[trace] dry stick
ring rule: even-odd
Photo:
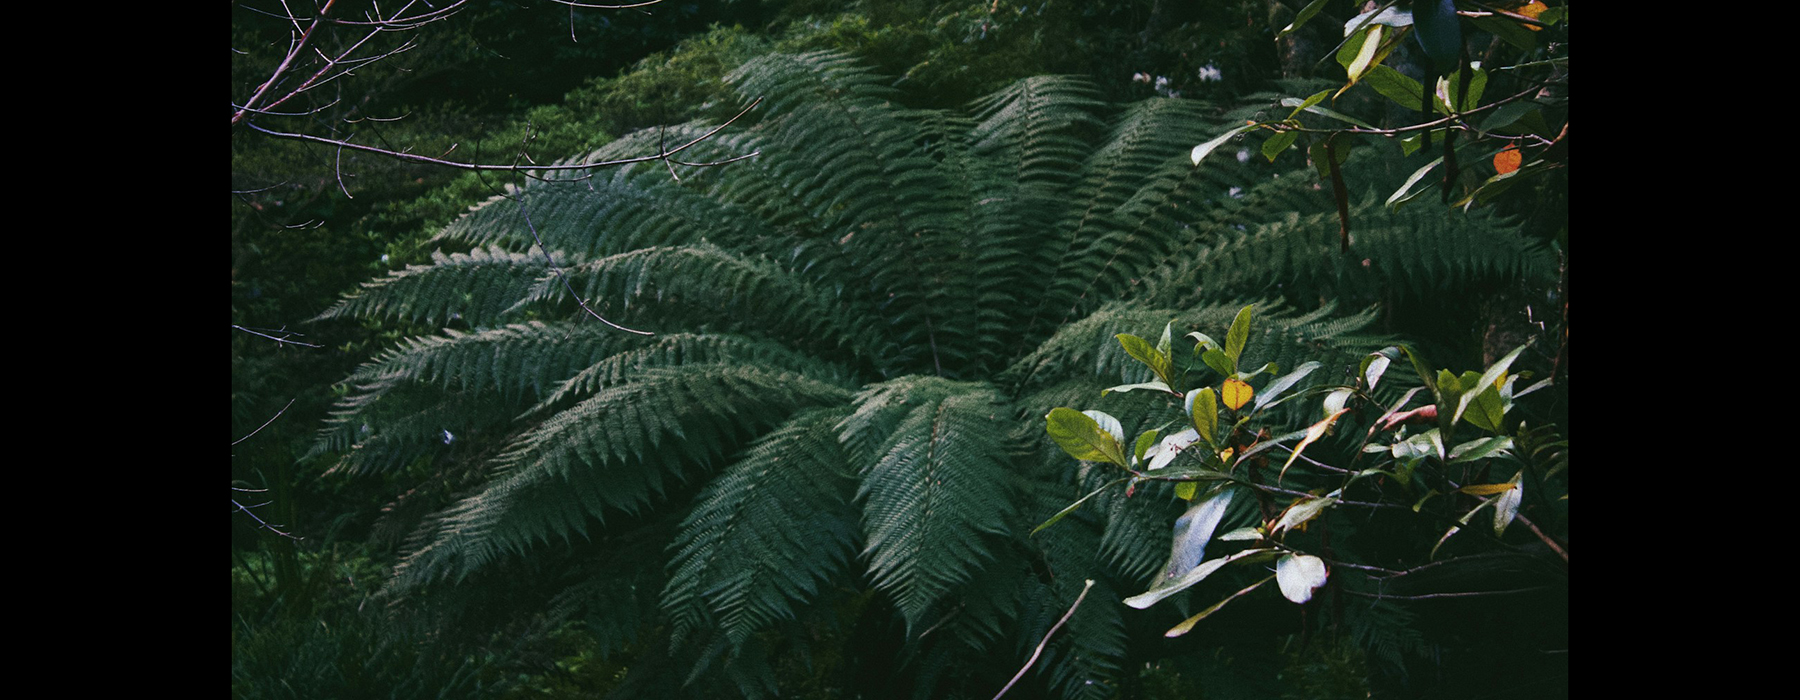
[[[994,696],[993,700],[999,700],[1029,669],[1039,657],[1053,634],[1069,620],[1079,606],[1094,583],[1094,579],[1088,579],[1085,583],[1084,589],[1067,612],[1046,634],[1028,661],[1010,681]]]
[[[346,140],[331,139],[305,134],[274,131],[253,123],[247,124],[248,128],[270,136],[324,144],[352,150],[378,154],[401,160],[436,165],[458,169],[514,172],[580,170],[670,159],[675,155],[711,137],[758,106],[763,98],[759,97],[737,115],[704,134],[673,149],[654,155],[606,161],[566,165],[493,165],[456,162],[351,143]],[[700,166],[720,165],[760,155],[758,152],[709,163],[689,163],[674,161],[685,165]]]
[[[272,417],[261,426],[254,430],[250,433],[232,443],[233,447],[234,446],[246,440],[279,418],[298,398],[293,399]]]
[[[329,0],[320,11],[319,15],[284,59],[267,81],[246,101],[241,109],[233,115],[232,121],[234,125],[243,119],[245,115],[273,86],[280,77],[291,65],[295,57],[299,55],[310,40],[314,31],[324,20],[324,16],[329,12],[336,0]]]
[[[538,245],[539,249],[555,274],[583,310],[606,325],[618,330],[639,335],[652,336],[652,332],[631,329],[610,321],[593,310],[588,304],[574,289],[561,269],[557,266],[530,219],[527,207],[521,195],[520,201],[521,211],[529,229]]]
[[[279,343],[288,344],[292,344],[317,348],[322,346],[319,345],[290,340],[285,337],[278,337],[259,332],[236,324],[232,324],[232,328],[248,333],[273,340]],[[285,327],[281,330],[271,332],[286,332]]]

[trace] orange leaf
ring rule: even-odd
[[[1522,161],[1522,155],[1514,145],[1508,145],[1493,157],[1493,164],[1498,174],[1506,174],[1518,170]]]
[[[1512,10],[1516,13],[1533,19],[1537,19],[1541,13],[1548,9],[1547,5],[1537,0],[1531,1]],[[1531,31],[1541,31],[1542,27],[1526,24],[1525,27]]]

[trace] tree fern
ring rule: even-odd
[[[1186,153],[1226,121],[1216,106],[1163,98],[1117,108],[1077,77],[1033,77],[953,112],[905,109],[884,80],[836,53],[759,57],[727,76],[744,101],[764,99],[754,118],[682,154],[700,162],[755,151],[760,157],[710,169],[652,162],[578,177],[561,173],[501,194],[447,227],[436,240],[454,251],[364,285],[323,315],[445,325],[443,333],[408,339],[359,368],[315,448],[345,474],[393,473],[402,465],[483,476],[418,527],[390,593],[441,580],[496,581],[518,560],[625,533],[648,540],[616,562],[637,574],[578,567],[558,610],[582,606],[606,649],[634,648],[634,669],[682,669],[688,694],[729,686],[750,697],[779,692],[774,666],[838,631],[808,627],[845,609],[894,622],[869,628],[913,675],[906,692],[922,697],[988,697],[1029,654],[1091,577],[1096,589],[1039,662],[1033,682],[1061,697],[1108,697],[1130,667],[1121,593],[1139,589],[1168,551],[1169,488],[1146,486],[1131,499],[1107,497],[1035,536],[1029,531],[1108,476],[1065,458],[1040,438],[1045,413],[1052,407],[1089,404],[1102,388],[1148,378],[1114,336],[1200,331],[1220,338],[1245,302],[1259,307],[1245,357],[1290,367],[1307,360],[1351,365],[1378,340],[1366,334],[1388,300],[1543,273],[1543,256],[1500,219],[1359,210],[1356,258],[1338,253],[1332,200],[1311,175],[1217,157],[1196,170]],[[1150,428],[1182,415],[1166,396],[1138,390],[1103,397]],[[617,155],[706,132],[710,124],[688,124],[630,135],[597,153]],[[657,335],[617,334],[594,321],[580,305]],[[808,630],[776,644],[778,631]]]

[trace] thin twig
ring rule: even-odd
[[[1538,586],[1529,588],[1492,591],[1475,591],[1409,595],[1395,595],[1376,593],[1367,593],[1349,590],[1344,590],[1347,594],[1378,599],[1399,600],[1422,600],[1448,598],[1460,598],[1518,594],[1550,589],[1550,586]]]
[[[246,440],[279,418],[297,399],[291,399],[283,408],[261,426],[254,430],[250,433],[232,443],[234,446]]]
[[[675,155],[711,137],[759,105],[763,98],[759,97],[737,115],[702,135],[675,148],[653,155],[614,160],[567,165],[498,165],[457,162],[369,146],[350,143],[346,140],[332,139],[306,134],[276,131],[248,122],[246,127],[270,136],[312,142],[358,151],[373,153],[407,161],[431,164],[463,170],[516,172],[541,171],[558,171],[581,170],[671,159]],[[740,157],[709,163],[690,163],[689,165],[717,165],[737,161],[749,156]]]
[[[263,518],[257,518],[256,513],[251,512],[249,508],[258,506],[245,506],[245,504],[239,504],[238,498],[232,498],[229,503],[239,508],[231,513],[238,513],[238,511],[243,511],[243,515],[248,515],[252,520],[256,520],[256,525],[263,525],[263,529],[271,533],[280,534],[286,538],[292,538],[292,540],[304,540],[304,538],[298,538],[292,534],[284,533],[278,529],[275,529],[275,525],[268,524],[268,520],[263,520]],[[268,504],[259,504],[259,506],[268,506]]]
[[[232,328],[276,341],[279,343],[292,344],[316,348],[323,346],[290,340],[285,337],[278,337],[259,332],[255,330],[234,324],[232,324]],[[284,328],[273,332],[287,333],[291,333]]]
[[[1569,553],[1551,537],[1545,533],[1528,518],[1524,514],[1520,513],[1515,515],[1516,519],[1523,523],[1547,545],[1567,563],[1569,560]]]
[[[610,327],[630,333],[647,336],[655,335],[653,333],[624,327],[605,318],[592,309],[588,304],[573,288],[566,276],[556,264],[544,244],[530,219],[528,208],[521,196],[520,203],[521,211],[529,229],[537,243],[539,249],[546,259],[553,272],[563,284],[571,297],[575,299],[582,309],[592,316]]]
[[[1094,579],[1088,579],[1085,583],[1084,589],[1061,619],[1048,631],[1026,663],[1010,681],[994,696],[993,700],[997,700],[1012,688],[1038,659],[1052,635],[1070,619],[1094,584]]]

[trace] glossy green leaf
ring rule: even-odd
[[[1335,92],[1334,97],[1341,95],[1356,84],[1373,65],[1377,65],[1385,57],[1384,42],[1387,30],[1380,24],[1368,28],[1362,41],[1357,43],[1356,50],[1347,63],[1344,62],[1344,53],[1340,51],[1339,60],[1346,68],[1347,82]],[[1351,48],[1348,43],[1345,48]],[[1391,46],[1385,48],[1391,50]]]
[[[1452,74],[1441,80],[1438,87],[1440,99],[1445,106],[1455,103],[1457,112],[1465,112],[1475,109],[1480,103],[1480,98],[1483,96],[1488,79],[1488,72],[1479,68],[1471,68],[1469,88],[1466,94],[1461,93],[1460,83],[1462,76],[1461,71]]]
[[[1121,385],[1110,387],[1102,391],[1103,396],[1107,394],[1116,392],[1123,393],[1141,389],[1152,390],[1169,393],[1174,393],[1172,388],[1167,384],[1159,380],[1155,380],[1149,382]]]
[[[1492,365],[1471,384],[1463,386],[1464,393],[1459,397],[1452,423],[1461,419],[1464,412],[1479,393],[1496,388],[1499,382],[1512,363],[1530,343],[1515,349]]]
[[[1203,439],[1209,444],[1214,444],[1218,434],[1217,404],[1214,391],[1210,386],[1188,393],[1186,409],[1193,425]]]
[[[1528,101],[1516,101],[1502,105],[1489,114],[1481,123],[1481,131],[1498,132],[1519,122],[1527,115],[1538,109],[1538,105]]]
[[[1330,181],[1330,168],[1328,161],[1331,150],[1327,146],[1325,139],[1315,139],[1307,147],[1308,159],[1315,169],[1321,181]]]
[[[1473,17],[1471,22],[1477,28],[1499,37],[1508,44],[1527,52],[1536,50],[1536,33],[1516,21],[1499,16]]]
[[[1204,561],[1205,550],[1226,513],[1237,492],[1235,488],[1224,487],[1216,490],[1194,504],[1174,523],[1171,556],[1163,569],[1162,580],[1176,579],[1186,574]]]
[[[1481,391],[1471,393],[1474,397],[1463,417],[1470,423],[1489,432],[1503,432],[1504,414],[1511,409],[1511,402],[1504,397],[1502,389],[1487,388]],[[1509,377],[1506,382],[1510,384],[1515,377]]]
[[[1300,554],[1287,554],[1276,562],[1276,578],[1284,597],[1297,604],[1304,604],[1310,600],[1314,591],[1326,584],[1328,572],[1324,562],[1316,556]]]
[[[1291,389],[1312,372],[1322,366],[1318,361],[1309,361],[1299,366],[1295,370],[1272,381],[1256,396],[1253,405],[1253,410],[1261,410]]]
[[[1031,531],[1028,536],[1032,535],[1053,525],[1077,509],[1086,502],[1103,492],[1119,484],[1129,480],[1129,478],[1115,480],[1097,489],[1066,507]]]
[[[1472,462],[1491,457],[1498,454],[1508,453],[1513,446],[1513,439],[1509,437],[1486,437],[1459,444],[1449,452],[1449,463]]]
[[[1523,492],[1522,471],[1514,476],[1508,483],[1513,487],[1501,493],[1495,500],[1495,507],[1494,526],[1496,535],[1503,535],[1506,528],[1516,517],[1522,501]]]
[[[1150,368],[1155,375],[1166,384],[1170,378],[1171,361],[1167,354],[1159,351],[1146,340],[1137,336],[1129,334],[1117,334],[1116,338],[1128,355]]]
[[[1134,447],[1134,463],[1143,461],[1148,451],[1158,443],[1159,429],[1152,429],[1146,431],[1139,436]]]
[[[1256,125],[1247,125],[1233,129],[1218,137],[1195,147],[1191,152],[1190,157],[1193,165],[1197,166],[1212,152],[1231,139],[1256,127]]]
[[[1247,372],[1241,371],[1232,376],[1241,381],[1247,381],[1256,376],[1265,372],[1274,373],[1279,371],[1279,364],[1272,362],[1268,362],[1255,370]]]
[[[1202,353],[1201,359],[1206,365],[1225,377],[1234,376],[1236,369],[1236,362],[1222,350],[1215,348],[1209,348]]]
[[[1308,429],[1303,429],[1258,442],[1245,450],[1242,454],[1237,456],[1236,461],[1241,463],[1250,457],[1289,441],[1304,438],[1308,433]]]
[[[1227,377],[1234,373],[1248,339],[1253,312],[1253,306],[1245,306],[1238,312],[1227,334],[1224,351],[1231,358],[1233,368],[1232,372],[1224,373]]]
[[[1146,451],[1146,456],[1149,460],[1147,470],[1152,471],[1163,469],[1179,456],[1181,452],[1200,440],[1201,435],[1193,429],[1188,429],[1162,438],[1158,445]]]
[[[1314,105],[1315,106],[1302,107],[1302,111],[1323,116],[1365,128],[1372,129],[1377,128],[1367,122],[1326,108]],[[1284,98],[1279,104],[1288,107],[1301,107],[1305,102],[1297,98]]]
[[[1333,497],[1300,497],[1286,510],[1271,529],[1271,535],[1278,534],[1296,527],[1315,518],[1339,500]]]
[[[1361,13],[1345,23],[1343,33],[1346,37],[1368,26],[1378,24],[1397,28],[1411,26],[1414,22],[1412,12],[1396,9],[1391,2],[1388,6],[1379,8]]]
[[[1380,353],[1373,353],[1364,359],[1360,368],[1360,373],[1371,390],[1376,387],[1392,360],[1387,355]]]
[[[1277,33],[1275,37],[1278,40],[1302,27],[1315,16],[1324,6],[1328,0],[1314,0],[1300,10],[1293,21]]]
[[[1363,83],[1402,107],[1412,112],[1417,112],[1420,108],[1420,103],[1424,98],[1424,88],[1418,81],[1390,67],[1383,65],[1377,65],[1370,68],[1362,80]]]
[[[1268,138],[1261,146],[1261,153],[1272,163],[1279,155],[1293,144],[1299,135],[1299,131],[1280,131]]]
[[[1121,447],[1122,431],[1116,419],[1097,411],[1082,412],[1067,408],[1059,407],[1050,411],[1046,418],[1046,429],[1053,441],[1067,453],[1076,459],[1088,461],[1105,461],[1121,466],[1127,466]],[[1105,426],[1093,414],[1098,414],[1111,422]]]
[[[1386,205],[1390,211],[1396,211],[1404,204],[1431,190],[1429,185],[1417,189],[1413,189],[1433,169],[1442,164],[1444,158],[1440,157],[1428,163],[1414,172],[1386,201]]]
[[[1309,97],[1295,108],[1287,117],[1290,120],[1294,119],[1300,112],[1309,107],[1319,104],[1331,94],[1330,89],[1320,91]]]
[[[1173,579],[1160,579],[1159,584],[1142,594],[1128,598],[1123,601],[1128,606],[1139,609],[1144,609],[1168,597],[1176,594],[1198,583],[1230,563],[1241,561],[1249,562],[1257,559],[1270,557],[1279,551],[1272,548],[1254,548],[1205,562],[1179,578]]]
[[[1322,413],[1327,416],[1343,411],[1349,400],[1354,394],[1354,390],[1349,388],[1341,388],[1331,391],[1322,402]]]

